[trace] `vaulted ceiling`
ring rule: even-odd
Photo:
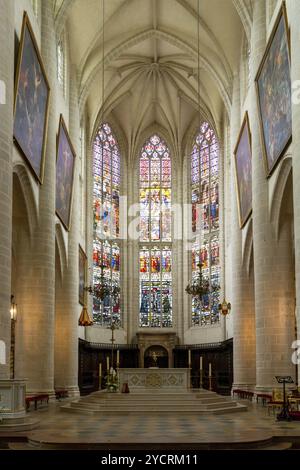
[[[225,114],[230,108],[232,85],[232,76],[238,65],[243,35],[248,36],[251,17],[250,0],[200,0],[199,33],[200,42],[198,47],[198,0],[104,0],[104,22],[103,17],[103,0],[55,0],[56,18],[58,33],[66,24],[70,45],[71,62],[77,66],[80,91],[80,108],[88,112],[92,124],[102,112],[103,57],[104,61],[104,111],[106,118],[112,117],[122,127],[130,147],[134,147],[146,128],[154,124],[164,127],[175,145],[179,143],[186,131],[197,118],[199,102],[203,114],[213,122],[217,129]]]

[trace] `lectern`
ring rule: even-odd
[[[281,411],[277,416],[277,420],[281,421],[283,420],[290,421],[291,417],[289,413],[289,408],[288,403],[286,399],[286,390],[285,386],[288,382],[288,384],[294,383],[294,382],[291,376],[276,376],[276,379],[278,383],[282,383],[283,385],[283,407]]]

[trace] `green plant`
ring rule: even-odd
[[[111,368],[109,374],[105,377],[106,381],[106,387],[107,391],[112,392],[116,392],[118,389],[119,385],[118,376],[115,370]]]

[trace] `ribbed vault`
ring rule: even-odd
[[[165,127],[174,142],[179,142],[197,115],[199,101],[204,115],[210,115],[217,130],[230,107],[232,86],[232,76],[237,67],[243,35],[248,36],[251,22],[251,2],[235,0],[200,0],[199,30],[200,34],[199,57],[200,79],[198,75],[198,51],[197,36],[198,0],[105,0],[104,35],[103,28],[102,0],[56,0],[54,3],[58,35],[66,26],[70,43],[71,62],[77,66],[80,88],[80,108],[89,114],[91,125],[95,123],[100,111],[108,118],[111,113],[120,124],[132,149],[143,131],[154,123]],[[102,92],[103,58],[104,62],[105,100],[102,104]],[[200,98],[198,94],[198,81],[200,85]]]

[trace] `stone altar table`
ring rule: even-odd
[[[166,368],[162,369],[156,368],[141,369],[133,368],[123,368],[118,370],[120,387],[121,391],[123,383],[128,383],[130,392],[148,392],[152,390],[157,390],[161,393],[166,392],[186,392],[190,387],[190,369],[184,368]]]

